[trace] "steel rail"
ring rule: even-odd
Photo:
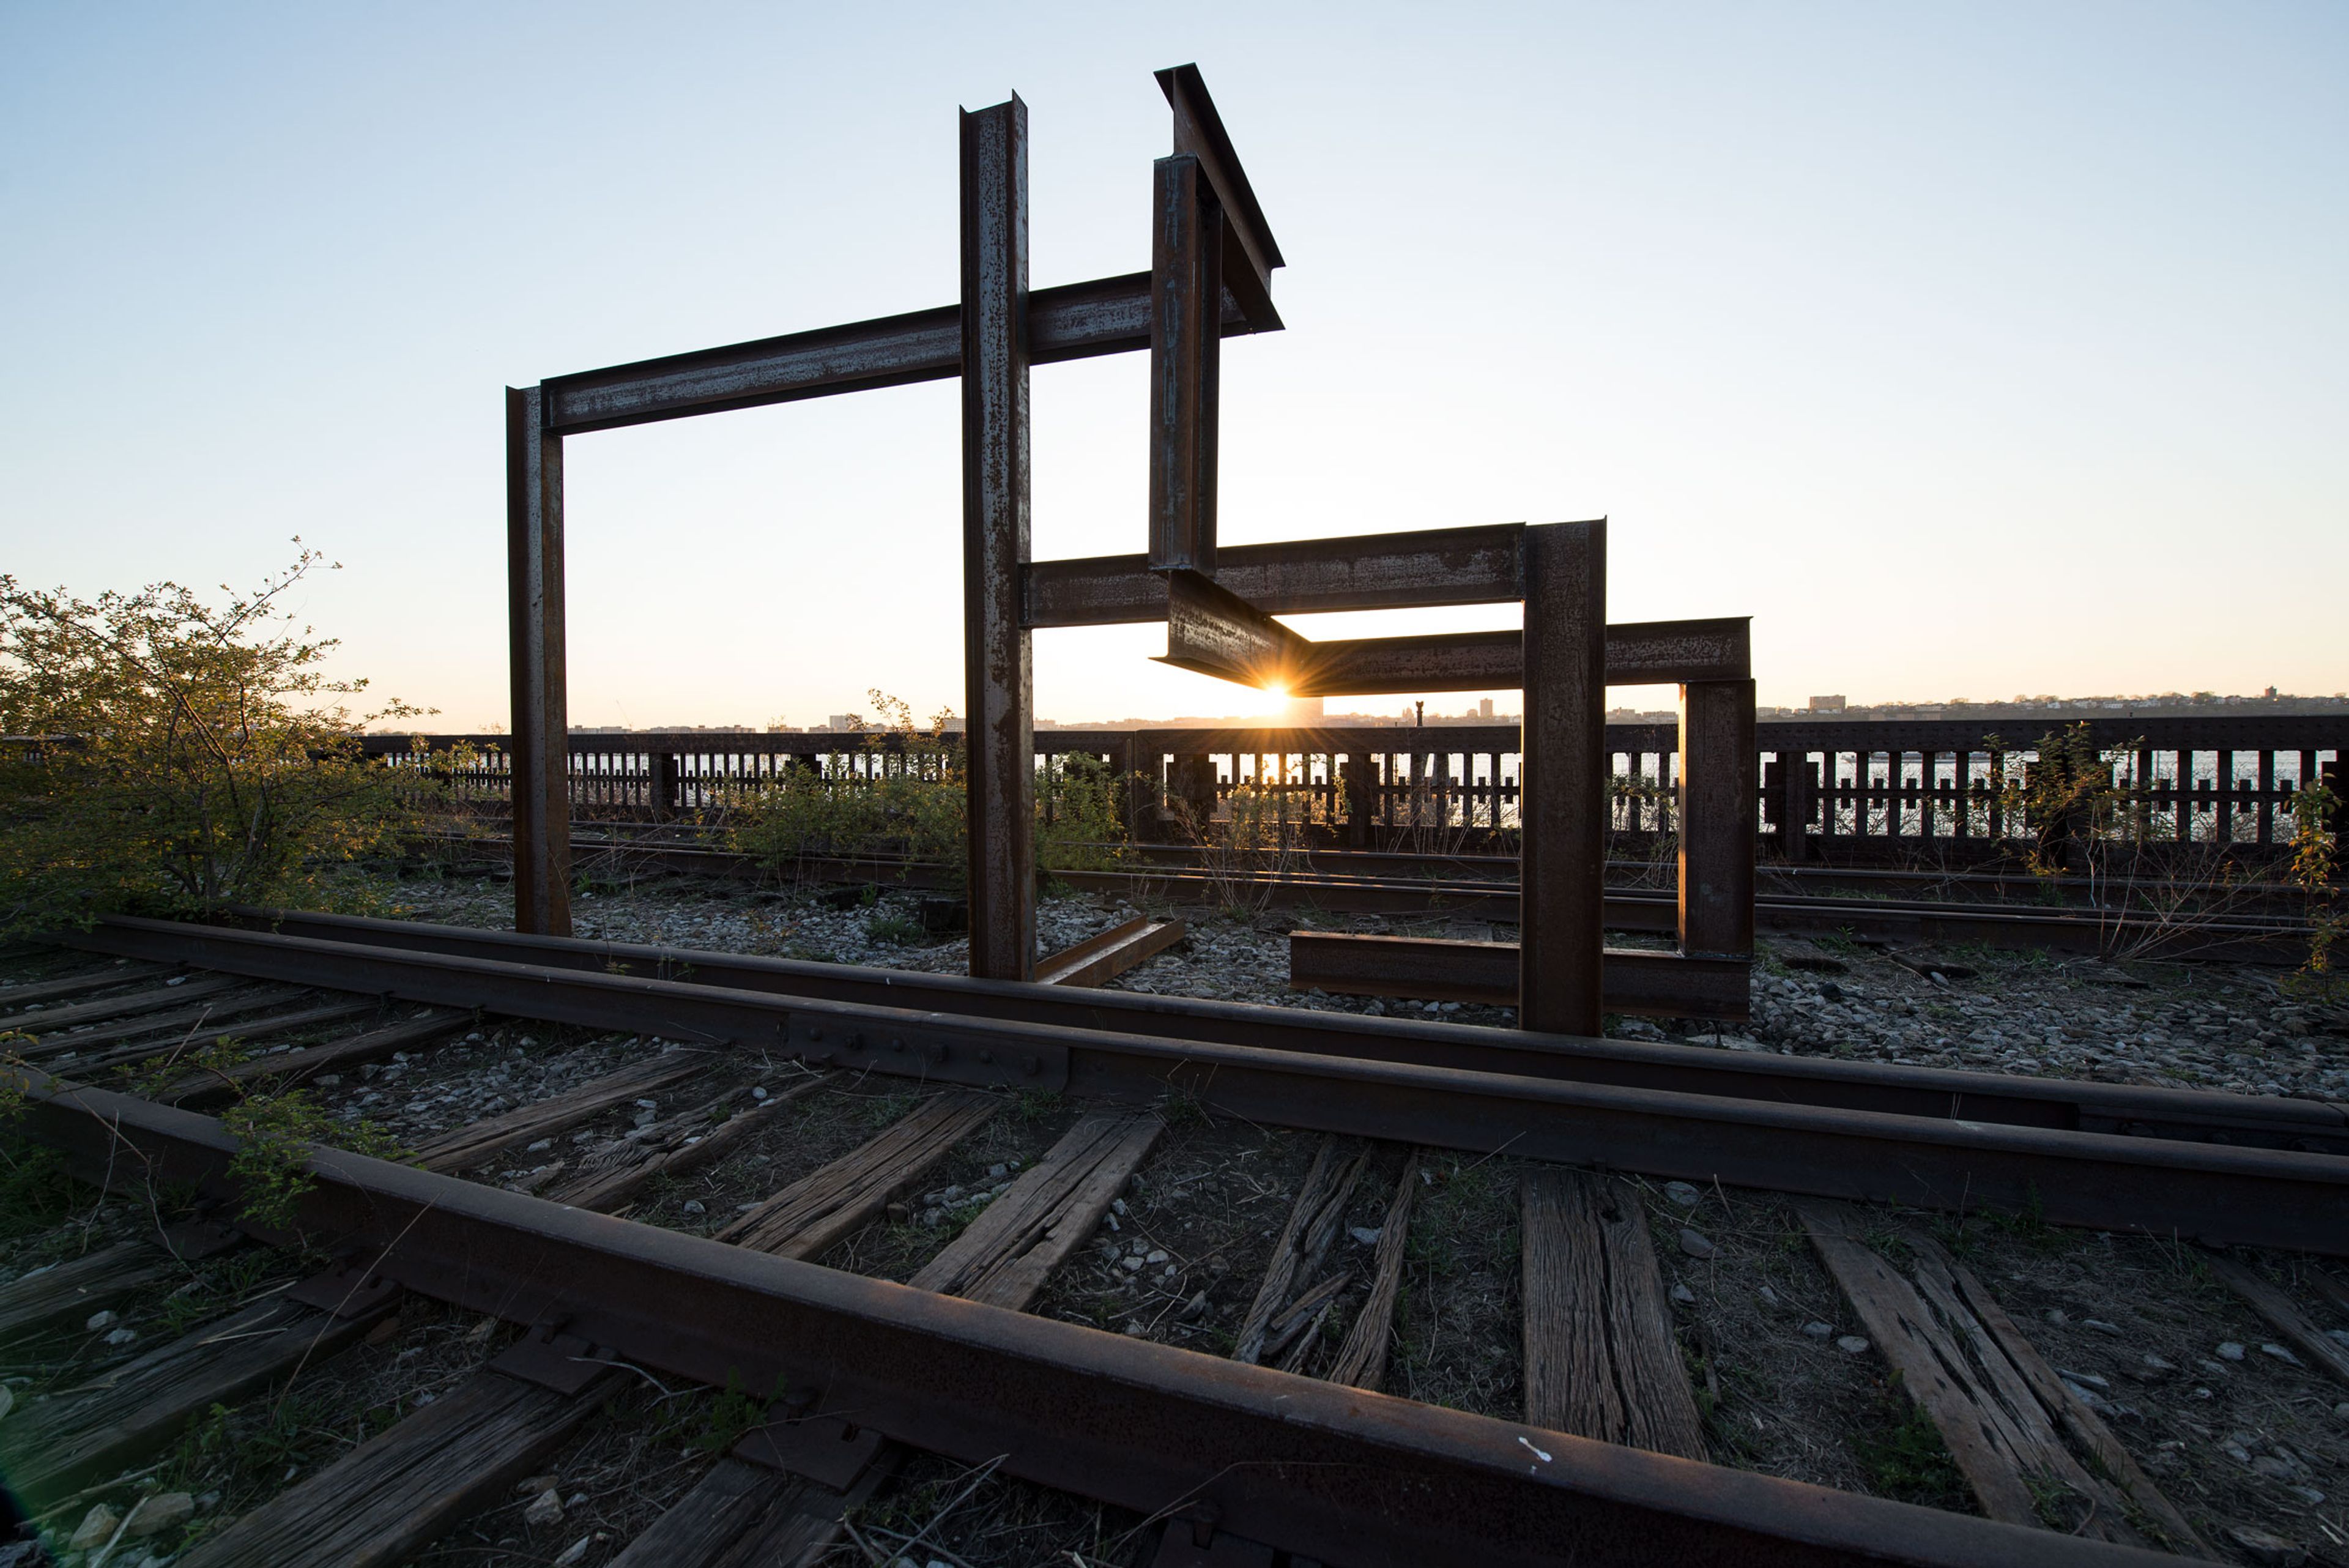
[[[1947,1119],[2282,1147],[2349,1156],[2349,1107],[2317,1101],[1745,1053],[1614,1038],[1570,1036],[1125,992],[1078,991],[921,972],[296,911],[250,911],[249,921],[275,934],[427,953],[698,983],[814,1000],[920,1010],[1065,1028],[1106,1030],[1338,1057]],[[205,939],[219,929],[115,919],[98,928],[146,931],[170,949],[233,964],[235,948]]]
[[[1931,1568],[1996,1562],[2022,1568],[2152,1568],[2169,1557],[1663,1456],[1368,1392],[876,1281],[323,1147],[314,1150],[296,1225],[374,1275],[463,1309],[575,1334],[635,1366],[711,1385],[783,1386],[902,1443],[1136,1511],[1355,1568],[1681,1563]],[[233,1140],[215,1119],[34,1075],[26,1125],[82,1174],[123,1189],[174,1181],[233,1201]]]
[[[2037,1210],[2055,1223],[2349,1256],[2349,1159],[2338,1156],[1914,1116],[1496,1074],[786,996],[726,987],[240,931],[113,921],[76,940],[134,957],[167,952],[213,967],[307,984],[797,1058],[815,1065],[932,1082],[1057,1089],[1115,1103],[1147,1104],[1171,1093],[1251,1121],[1696,1180],[1951,1210]]]
[[[2273,917],[2189,915],[2168,919],[2122,910],[2003,908],[1990,903],[1763,893],[1754,898],[1756,921],[1775,931],[1820,934],[1846,933],[1919,942],[1974,943],[2100,955],[2117,939],[2142,935],[2154,943],[2149,958],[2290,965],[2304,959],[2311,930],[2304,923]],[[1516,881],[1474,877],[1446,879],[1323,873],[1226,873],[1165,867],[1131,870],[1054,869],[1050,876],[1073,888],[1129,897],[1223,900],[1237,893],[1264,896],[1273,907],[1398,914],[1441,914],[1514,923],[1519,912]],[[574,836],[574,854],[628,856],[681,875],[754,877],[764,868],[739,852],[644,840],[601,841]],[[1677,929],[1677,905],[1674,891],[1611,886],[1604,893],[1604,922],[1614,931],[1671,932]],[[892,878],[911,888],[942,886],[936,868],[919,862],[877,858],[823,862],[823,874],[854,880]],[[465,841],[493,849],[511,843],[503,836]]]

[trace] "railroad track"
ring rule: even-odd
[[[2300,919],[2274,913],[2237,912],[2174,914],[1996,900],[1990,898],[1903,898],[1884,895],[1883,888],[1951,883],[1951,877],[1837,869],[1815,874],[1818,881],[1851,883],[1851,891],[1810,893],[1774,889],[1774,882],[1813,877],[1795,868],[1757,867],[1756,924],[1763,929],[1798,934],[1840,934],[1901,944],[1976,944],[2100,955],[2122,951],[2139,958],[2295,965],[2306,959],[2312,929]],[[1515,922],[1519,910],[1510,861],[1463,864],[1411,856],[1366,870],[1326,868],[1354,865],[1353,854],[1319,857],[1322,868],[1279,872],[1206,870],[1189,855],[1144,846],[1148,865],[1131,869],[1056,869],[1051,876],[1073,888],[1125,898]],[[619,870],[758,881],[774,875],[750,857],[666,836],[574,837],[574,857],[583,873]],[[943,869],[917,861],[875,857],[809,860],[798,873],[805,879],[942,888],[954,885]],[[1674,890],[1618,884],[1606,892],[1605,919],[1610,930],[1668,934],[1678,928]],[[1973,894],[2013,889],[2013,879],[1988,877],[1959,884]],[[506,839],[488,837],[462,841],[483,849],[504,851]],[[1410,869],[1442,870],[1449,863],[1455,874],[1408,875]]]
[[[634,1033],[576,1076],[411,1133],[404,1165],[319,1147],[294,1227],[342,1262],[0,1419],[0,1450],[29,1506],[78,1511],[89,1488],[149,1459],[212,1408],[263,1403],[296,1368],[373,1354],[424,1301],[503,1321],[448,1394],[246,1508],[178,1563],[398,1562],[512,1501],[514,1483],[554,1469],[639,1378],[778,1390],[750,1429],[627,1539],[588,1542],[571,1562],[716,1563],[843,1539],[895,1470],[955,1460],[1120,1510],[1129,1560],[1155,1563],[2152,1562],[2147,1547],[2240,1552],[2225,1523],[2182,1514],[2068,1369],[2059,1376],[1967,1259],[1946,1255],[1912,1212],[2007,1208],[2109,1231],[2289,1249],[2282,1284],[2235,1255],[2206,1254],[2315,1379],[2349,1366],[2318,1321],[2339,1278],[2305,1255],[2349,1255],[2349,1167],[2338,1106],[1584,1041],[322,917],[285,915],[265,929],[104,921],[47,974],[0,991],[30,1092],[25,1128],[119,1190],[199,1192],[204,1215],[0,1289],[0,1343],[161,1292],[202,1252],[293,1239],[235,1216],[234,1138],[201,1109],[292,1081],[352,1110],[388,1063],[416,1077],[520,1027]],[[1687,1368],[1688,1317],[1651,1228],[1737,1189],[1778,1194],[1857,1326],[1943,1431],[1979,1519],[1723,1467]],[[1451,1192],[1497,1154],[1519,1185],[1522,1405],[1506,1418],[1381,1396],[1415,1211],[1442,1166]],[[1216,1284],[1228,1330],[1172,1330],[1216,1355],[1039,1311],[1084,1270],[1180,1296],[1195,1280],[1123,1237],[1205,1223],[1180,1199],[1216,1127],[1288,1152],[1260,1241]],[[711,1235],[683,1234],[674,1193],[728,1171],[752,1195]],[[1010,1126],[1027,1140],[973,1193],[946,1180]],[[740,1164],[752,1147],[814,1151],[787,1181]],[[241,1042],[238,1061],[188,1062],[198,1039]],[[1673,1193],[1585,1167],[1707,1184]],[[879,1111],[843,1140],[837,1104]]]

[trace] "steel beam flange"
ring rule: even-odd
[[[1155,1516],[1204,1504],[1222,1531],[1350,1568],[1682,1563],[1933,1568],[1994,1562],[2021,1568],[2153,1568],[2169,1557],[1675,1459],[1371,1393],[829,1270],[339,1151],[316,1150],[298,1228],[366,1249],[372,1271],[460,1308],[525,1323],[554,1322],[633,1364],[705,1382],[820,1386],[827,1408],[855,1410],[859,1427],[968,1463],[999,1459],[1003,1472]],[[170,1178],[224,1194],[234,1141],[214,1119],[33,1075],[25,1125],[33,1136],[65,1149],[78,1170],[124,1189]]]

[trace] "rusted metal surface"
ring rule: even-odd
[[[1270,273],[1285,264],[1255,193],[1195,65],[1185,65],[1154,73],[1174,114],[1174,153],[1195,159],[1220,209],[1221,286],[1232,292],[1252,326],[1259,330],[1277,329],[1281,326],[1270,292]]]
[[[324,1148],[299,1210],[300,1229],[370,1259],[369,1270],[442,1303],[559,1330],[632,1365],[712,1385],[782,1386],[900,1442],[1139,1511],[1211,1521],[1210,1529],[1351,1566],[1649,1563],[1951,1565],[1992,1562],[2037,1568],[2164,1563],[2167,1558],[1648,1453],[1323,1383],[1041,1317],[934,1294]],[[214,1120],[98,1091],[38,1085],[26,1124],[94,1179],[181,1181],[225,1196],[234,1142]]]
[[[1088,1099],[1149,1105],[1174,1087],[1232,1115],[1322,1131],[1611,1167],[1643,1174],[1949,1209],[2043,1207],[2050,1221],[2342,1254],[2349,1246],[2349,1159],[2332,1156],[1875,1113],[1299,1053],[1133,1032],[988,1019],[923,1009],[830,1002],[701,984],[235,931],[189,939],[160,922],[123,921],[75,940],[135,957],[169,948],[193,961],[283,980],[769,1054],[887,1076],[988,1086],[1061,1088]]]
[[[1305,672],[1289,689],[1294,696],[1327,696],[1511,689],[1523,685],[1523,634],[1517,630],[1504,630],[1314,641]]]
[[[545,428],[543,389],[506,390],[513,836],[517,928],[536,934],[569,934],[569,804],[564,539],[563,452],[560,437]]]
[[[1692,955],[1747,957],[1753,952],[1757,785],[1754,739],[1754,682],[1746,680],[1685,683],[1681,688],[1682,765],[1680,778],[1678,854],[1679,930],[1682,952]]]
[[[551,379],[544,384],[553,406],[552,430],[567,434],[951,378],[960,374],[960,306],[951,305],[859,323],[816,329]],[[1035,290],[1030,299],[1030,364],[1047,364],[1146,349],[1150,339],[1150,273],[1134,273]],[[1226,299],[1220,322],[1225,337],[1278,328],[1254,326],[1237,304]]]
[[[1025,323],[1029,290],[1026,109],[1018,98],[961,118],[962,454],[970,971],[980,977],[1025,981],[1036,960],[1033,832],[1032,657],[1030,633],[1020,620],[1020,575],[1030,555],[1030,384]]]
[[[1607,679],[1609,684],[1620,685],[1743,680],[1751,675],[1750,617],[1611,624],[1608,628]]]
[[[1519,999],[1520,955],[1518,943],[1303,931],[1290,934],[1290,985],[1293,989],[1516,1007]],[[1742,1021],[1750,1016],[1750,964],[1742,959],[1699,957],[1647,950],[1603,949],[1600,970],[1603,1009],[1609,1012]]]
[[[1606,810],[1604,795],[1606,524],[1602,522],[1547,524],[1526,530],[1524,729],[1520,807],[1521,857],[1519,1018],[1523,1028],[1548,1033],[1595,1035],[1600,1032]]]
[[[1221,547],[1215,575],[1218,584],[1267,614],[1509,602],[1522,597],[1521,524],[1513,524]],[[1147,554],[1137,554],[1038,562],[1027,570],[1027,623],[1034,628],[1149,622],[1165,618],[1167,597],[1164,581],[1150,570]]]
[[[1375,1060],[1934,1118],[2198,1140],[2220,1137],[2242,1145],[2349,1155],[2349,1107],[2325,1102],[1734,1052],[1609,1038],[1546,1035],[1395,1018],[1374,1018],[1137,992],[1083,991],[753,956],[289,911],[253,913],[268,929],[202,927],[114,916],[72,943],[97,951],[167,955],[235,973],[276,974],[280,945],[290,939],[346,950],[336,977],[375,990],[378,973],[365,963],[367,950],[488,960],[538,968],[677,980],[766,994],[1233,1044],[1355,1060]]]
[[[1165,575],[1167,651],[1161,661],[1198,673],[1260,689],[1292,690],[1310,664],[1313,644],[1200,573],[1179,569]]]
[[[1133,968],[1184,940],[1187,930],[1181,920],[1158,920],[1138,916],[1040,961],[1034,981],[1039,984],[1074,988],[1097,986]]]
[[[1216,559],[1220,304],[1223,298],[1224,213],[1196,156],[1187,153],[1159,160],[1154,170],[1154,245],[1148,462],[1148,551],[1151,568],[1213,574]]]

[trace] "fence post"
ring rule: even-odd
[[[1753,950],[1755,778],[1754,684],[1754,680],[1691,682],[1681,687],[1678,827],[1679,929],[1682,953],[1744,956]]]
[[[682,788],[682,758],[674,751],[663,751],[653,753],[653,789],[652,814],[655,821],[669,821],[680,809]]]

